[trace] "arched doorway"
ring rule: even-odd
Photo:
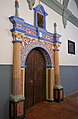
[[[25,78],[25,90],[26,104],[26,108],[29,108],[34,105],[38,103],[42,102],[46,100],[46,62],[45,58],[43,54],[40,50],[39,48],[33,48],[35,49],[31,50],[26,59],[26,63]]]

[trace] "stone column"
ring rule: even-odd
[[[59,63],[59,51],[58,46],[59,48],[57,37],[56,25],[57,26],[55,22],[54,24],[54,43],[55,41],[54,48],[54,62],[55,70],[54,68],[55,74],[55,85],[60,85],[60,76]]]
[[[13,62],[12,77],[12,86],[10,99],[9,104],[9,118],[12,119],[24,119],[25,117],[25,99],[23,93],[23,81],[21,75],[21,59],[20,61],[21,53],[21,48],[22,38],[24,34],[22,29],[18,28],[16,30],[16,28],[18,24],[20,19],[20,25],[22,25],[23,20],[18,17],[18,11],[19,5],[18,0],[15,0],[15,15],[17,16],[14,16],[10,17],[10,21],[11,21],[13,25],[13,29],[11,29],[13,39],[12,44],[13,42]]]
[[[21,75],[21,63],[20,59],[21,53],[21,48],[20,50],[21,46],[21,40],[17,40],[16,34],[15,32],[15,36],[12,38],[16,38],[12,41],[13,43],[13,67],[12,72],[13,70],[12,75],[12,89],[10,99],[10,105],[9,109],[10,107],[9,115],[10,119],[21,119],[19,118],[24,119],[25,117],[25,98],[23,94],[23,81]]]
[[[20,46],[21,48],[20,44],[21,46],[21,41],[19,40],[14,40],[13,43],[13,74],[12,87],[12,95],[22,95],[22,89],[23,91],[22,87],[21,83],[22,85],[21,78],[21,66],[20,57],[21,53]]]
[[[59,63],[59,52],[58,48],[55,48],[54,51],[54,62],[55,70],[54,68],[55,74],[55,85],[60,85],[60,76]]]
[[[59,40],[59,36],[56,31],[56,23],[54,23],[54,67],[55,65],[54,72],[55,81],[54,90],[54,100],[57,102],[59,102],[63,100],[63,88],[60,84],[60,74],[59,61],[59,49],[58,49],[60,44]]]

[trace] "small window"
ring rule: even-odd
[[[44,28],[44,16],[41,14],[37,13],[38,21],[38,27]]]
[[[68,53],[73,54],[75,54],[75,42],[73,42],[69,40],[68,41]]]

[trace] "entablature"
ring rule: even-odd
[[[27,36],[39,39],[44,40],[51,43],[56,43],[56,42],[60,44],[62,43],[59,41],[59,38],[62,36],[58,34],[54,34],[47,31],[46,29],[34,26],[30,24],[26,23],[24,19],[14,16],[12,16],[10,17],[9,18],[13,25],[13,29],[11,29],[12,34],[17,33],[18,35],[22,34],[22,35],[20,38],[24,37],[23,36]]]

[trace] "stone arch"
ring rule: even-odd
[[[52,67],[52,58],[51,54],[49,50],[43,43],[35,42],[33,43],[32,43],[26,47],[21,55],[21,68],[25,68],[27,66],[25,64],[27,56],[32,49],[37,48],[39,49],[42,54],[43,54],[46,61],[46,67],[49,68],[47,67]]]
[[[32,50],[36,48],[43,54],[46,64],[46,100],[53,100],[54,96],[53,92],[54,80],[54,70],[53,61],[51,53],[49,49],[44,43],[40,42],[36,42],[32,43],[25,48],[21,56],[21,67],[23,71],[24,69],[24,81],[25,79],[25,73],[26,63],[26,59],[28,55]]]
[[[52,60],[49,53],[46,51],[47,50],[42,47],[37,47],[38,46],[31,48],[29,52],[27,54],[25,58],[25,63],[26,61],[26,59],[31,50],[35,49],[36,48],[43,54],[46,64],[46,67],[51,67],[52,65]]]

